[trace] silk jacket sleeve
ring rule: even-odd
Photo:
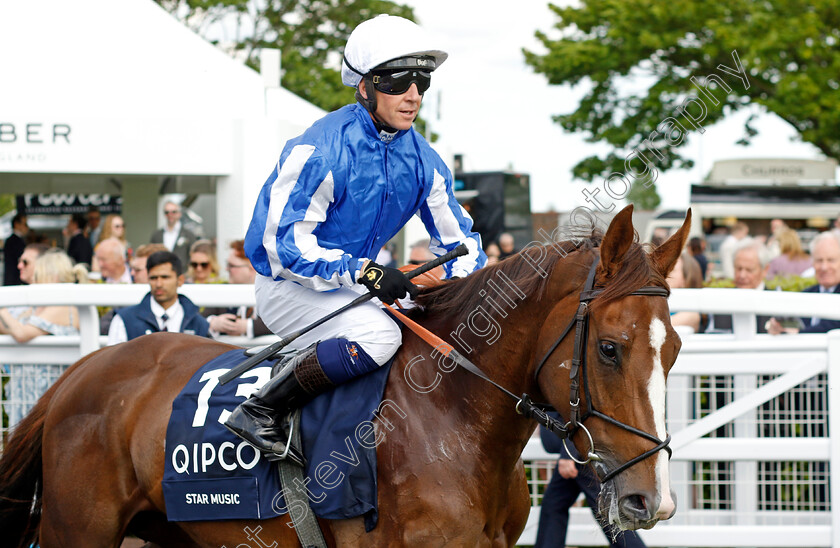
[[[472,231],[472,219],[454,197],[451,173],[445,166],[435,168],[432,188],[425,202],[420,207],[419,214],[431,237],[430,250],[439,256],[455,248],[462,242],[466,245],[469,252],[444,266],[447,279],[454,276],[463,277],[484,266],[486,262],[486,256],[482,249],[480,235]]]
[[[315,233],[317,226],[325,220],[335,195],[333,173],[328,161],[313,145],[297,144],[283,157],[262,188],[246,238],[246,251],[258,273],[276,279],[288,279],[317,291],[327,291],[354,284],[364,260],[354,257],[340,249],[329,249],[321,246]]]

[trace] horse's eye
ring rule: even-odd
[[[605,357],[612,361],[616,361],[618,355],[618,351],[615,344],[605,341],[599,342],[599,349],[601,354]]]

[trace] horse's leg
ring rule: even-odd
[[[149,542],[141,548],[197,548],[201,546],[193,540],[180,528],[181,524],[167,521],[165,514],[158,512],[141,512],[132,519],[129,525],[128,532]]]

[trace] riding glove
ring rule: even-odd
[[[380,299],[383,303],[392,304],[395,299],[403,298],[408,294],[413,299],[417,296],[418,288],[398,269],[380,265],[372,261],[369,261],[360,276],[359,282],[368,288],[373,295]]]

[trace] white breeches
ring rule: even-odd
[[[255,281],[257,312],[269,329],[280,337],[306,326],[349,303],[365,292],[364,286],[356,285],[353,289],[343,288],[330,292],[319,292],[290,281],[276,281],[258,274]],[[288,346],[293,349],[303,349],[315,342],[335,338],[342,338],[358,343],[378,365],[382,365],[392,357],[402,342],[400,327],[378,306],[378,300],[357,305],[300,337]]]

